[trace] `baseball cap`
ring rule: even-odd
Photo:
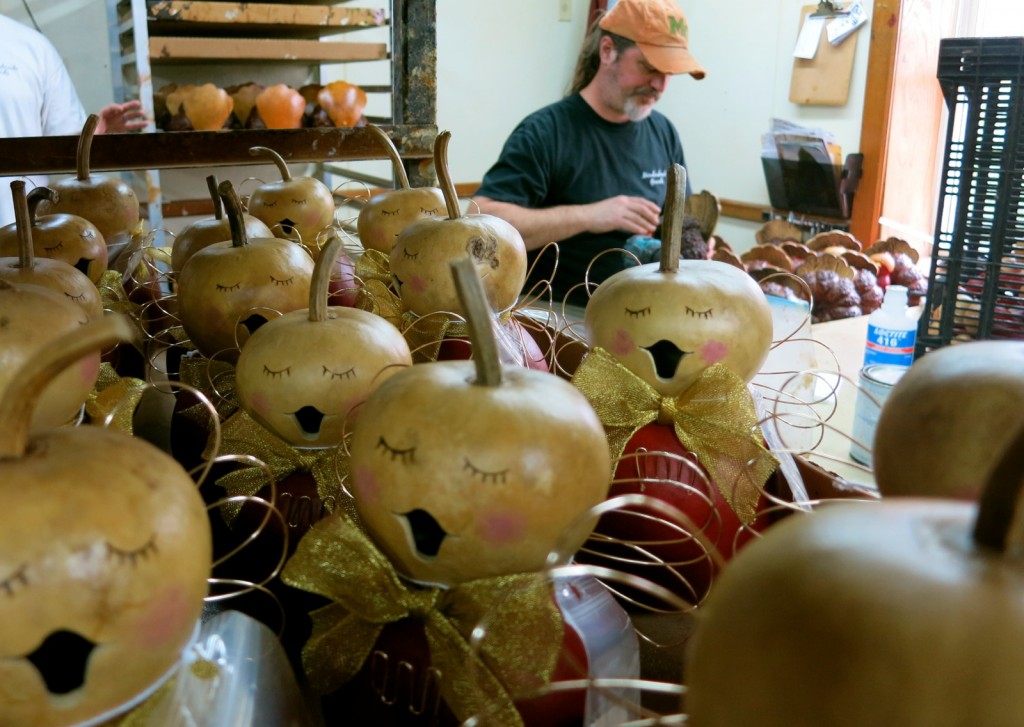
[[[652,66],[665,74],[689,74],[696,79],[705,77],[705,71],[688,50],[688,26],[684,13],[673,0],[618,0],[599,23],[599,28],[634,41]]]

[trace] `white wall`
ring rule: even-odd
[[[843,107],[798,106],[787,101],[793,51],[803,5],[817,5],[811,0],[680,0],[689,20],[691,50],[708,71],[704,81],[674,77],[658,107],[680,127],[694,189],[707,189],[724,198],[760,204],[769,202],[760,163],[760,138],[774,116],[833,131],[845,152],[858,152],[870,29],[860,28],[849,102]],[[577,51],[583,38],[590,0],[571,0],[571,21],[558,20],[558,0],[517,0],[500,4],[491,0],[437,0],[438,128],[452,130],[449,165],[455,182],[478,182],[499,153],[503,140],[525,114],[564,95],[570,81]],[[113,99],[105,0],[27,0],[41,27],[63,54],[86,108],[92,112]],[[760,225],[723,219],[718,232],[741,250],[753,243],[753,232]],[[0,0],[0,11],[28,23],[21,0]]]

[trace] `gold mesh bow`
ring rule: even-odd
[[[695,455],[727,502],[745,524],[752,522],[757,514],[757,505],[764,483],[778,465],[776,459],[769,455],[762,441],[753,400],[743,380],[723,364],[715,364],[704,370],[696,382],[677,397],[664,397],[649,384],[623,365],[605,349],[596,346],[586,356],[574,374],[572,382],[589,400],[605,427],[613,461],[618,460],[630,439],[642,427],[653,422],[672,425],[680,443]]]
[[[276,482],[295,472],[309,472],[316,482],[317,494],[326,509],[332,509],[343,500],[343,481],[348,478],[348,458],[341,455],[338,447],[307,449],[293,447],[256,422],[243,410],[239,410],[222,424],[220,454],[239,454],[253,456],[265,463]],[[266,470],[260,467],[244,467],[221,476],[215,482],[225,489],[228,496],[252,496],[268,483]],[[229,522],[236,517],[241,508],[241,503],[230,503],[224,507],[224,517]],[[203,456],[207,459],[215,455],[212,437]]]
[[[291,586],[327,597],[332,603],[313,612],[313,632],[302,652],[303,665],[313,687],[321,693],[333,692],[360,672],[385,624],[412,617],[423,623],[433,666],[441,672],[440,687],[445,701],[461,721],[477,714],[487,715],[487,725],[523,725],[513,700],[550,682],[562,647],[563,623],[548,580],[540,573],[500,576],[468,582],[448,589],[410,585],[400,578],[391,563],[352,519],[340,511],[316,524],[303,538],[282,573],[282,580]],[[476,651],[469,644],[469,634],[482,622],[487,632]]]
[[[191,386],[205,394],[215,408],[220,419],[225,420],[235,413],[239,406],[236,388],[235,367],[230,363],[215,359],[210,359],[197,355],[188,355],[181,358],[179,369],[179,380],[183,383]],[[210,411],[202,404],[197,404],[181,412],[204,426],[209,426]]]
[[[356,299],[356,306],[363,310],[381,316],[397,327],[400,326],[402,314],[401,300],[391,287],[392,280],[389,257],[380,251],[368,249],[357,259],[355,267],[356,276],[362,283]]]
[[[134,413],[146,390],[147,383],[134,377],[121,377],[109,362],[101,362],[98,379],[86,402],[86,412],[92,421],[100,423],[113,411],[117,410],[109,427],[125,433],[132,434]]]
[[[97,285],[104,310],[128,315],[135,320],[139,318],[141,306],[129,300],[123,284],[123,275],[116,270],[108,269],[102,275]]]

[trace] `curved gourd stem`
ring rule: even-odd
[[[245,228],[241,205],[236,192],[230,181],[224,181],[219,184],[218,191],[220,199],[224,206],[225,212],[228,218],[231,235],[232,247],[245,247],[248,243],[248,238]]]
[[[206,178],[208,189],[213,203],[214,211],[214,216],[217,221],[222,220],[224,215],[222,202],[219,195],[217,175],[208,175]]]
[[[991,473],[980,497],[973,533],[973,539],[976,545],[1003,553],[1007,550],[1008,541],[1014,517],[1017,510],[1021,491],[1024,487],[1024,427],[1021,427],[1005,449]]]
[[[379,140],[386,152],[392,164],[399,188],[407,190],[410,186],[408,176],[397,148],[391,139],[382,129],[375,125],[371,124],[366,127],[369,132]]]
[[[32,219],[25,191],[25,182],[21,180],[16,180],[11,183],[14,207],[17,238],[19,242],[19,258],[18,267],[24,269],[31,269],[34,265],[34,254],[32,228]]]
[[[76,176],[79,181],[87,181],[90,177],[90,164],[91,146],[99,120],[99,116],[95,114],[90,114],[87,118],[78,140],[78,144],[76,154]]]
[[[32,189],[27,196],[29,217],[34,226],[37,222],[36,216],[37,214],[38,206],[41,202],[46,201],[51,205],[57,204],[59,200],[59,194],[53,188],[43,186]]]
[[[327,242],[321,249],[315,264],[311,281],[309,304],[309,320],[313,322],[324,321],[328,319],[328,308],[329,286],[335,263],[341,252],[344,240],[336,234],[332,233]]]
[[[681,240],[684,217],[686,180],[686,169],[678,164],[673,164],[669,170],[662,226],[662,241],[659,268],[660,272],[673,273],[678,271],[681,249]]]
[[[491,311],[487,301],[483,286],[472,260],[468,257],[450,262],[454,282],[459,299],[466,316],[469,338],[472,348],[476,374],[475,385],[495,387],[501,385],[502,375],[497,343],[491,325]]]
[[[282,156],[274,150],[266,147],[258,146],[254,146],[249,149],[249,154],[253,156],[262,156],[269,157],[277,167],[279,171],[283,181],[290,181],[292,177],[287,165]]]
[[[446,130],[439,133],[434,144],[433,155],[436,172],[446,205],[449,219],[461,219],[461,214],[457,193],[448,166],[448,147],[452,133]]]
[[[0,459],[17,459],[25,455],[30,437],[32,413],[41,394],[57,375],[87,355],[119,343],[130,342],[135,339],[136,330],[129,318],[121,314],[108,314],[91,321],[69,333],[49,341],[19,368],[7,386],[0,401]]]

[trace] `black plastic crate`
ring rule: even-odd
[[[917,338],[917,355],[958,341],[999,338],[1024,338],[1024,108],[1024,37],[943,39],[940,44],[938,76],[949,112],[946,146],[928,291]]]

